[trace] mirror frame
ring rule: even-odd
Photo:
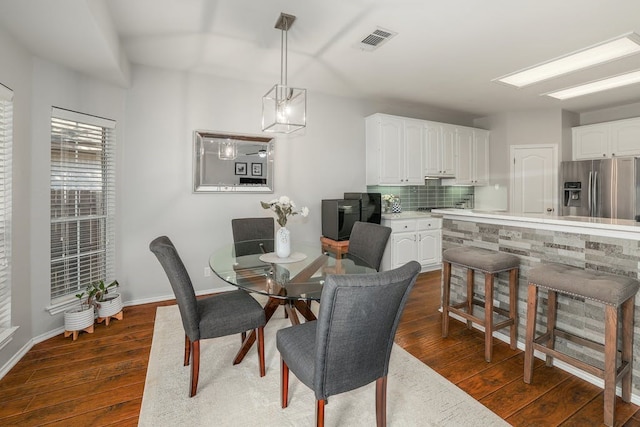
[[[225,132],[202,130],[195,130],[193,134],[193,193],[274,193],[273,183],[274,169],[274,146],[275,138],[262,135],[237,134]],[[261,162],[253,162],[247,157],[255,154],[239,154],[233,159],[227,160],[219,159],[219,146],[216,140],[222,140],[234,142],[240,151],[247,147],[259,150],[266,150],[266,158],[260,158]],[[210,177],[213,173],[206,173],[212,168],[211,163],[212,161],[226,169],[223,179]],[[260,170],[257,180],[264,180],[264,183],[240,183],[240,177],[252,178],[254,171]],[[238,174],[241,169],[245,174]]]

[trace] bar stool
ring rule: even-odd
[[[442,336],[447,338],[449,325],[449,312],[454,313],[466,319],[468,329],[475,323],[485,328],[485,361],[490,362],[492,358],[492,336],[494,331],[510,326],[510,348],[517,349],[517,288],[518,282],[519,260],[517,256],[487,249],[472,247],[460,247],[444,250],[443,255],[443,325]],[[466,301],[450,305],[450,286],[452,265],[467,268],[467,284]],[[494,279],[497,273],[509,271],[509,311],[493,306],[493,297]],[[474,280],[474,269],[483,272],[485,276],[485,297],[483,302],[473,298]],[[484,306],[484,318],[477,317],[473,313],[474,305]],[[508,319],[495,323],[493,317],[494,311]]]
[[[631,390],[633,350],[633,328],[635,297],[640,285],[637,280],[627,277],[613,275],[560,264],[545,264],[530,270],[529,275],[527,321],[525,346],[524,383],[531,384],[535,349],[545,354],[547,366],[552,366],[554,357],[604,380],[604,423],[609,426],[613,426],[615,413],[616,385],[618,381],[622,381],[622,399],[626,402],[630,402]],[[556,327],[558,293],[592,300],[604,304],[605,314],[604,345],[583,337],[561,330]],[[555,350],[554,346],[556,336],[584,346],[604,353],[604,369],[597,367]],[[535,338],[538,295],[539,288],[547,289],[548,299],[546,332],[539,337]],[[618,342],[618,327],[621,323],[621,365],[617,368]]]

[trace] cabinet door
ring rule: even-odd
[[[631,120],[625,120],[611,123],[610,128],[610,146],[611,156],[640,156],[640,119],[633,119]]]
[[[489,132],[481,130],[474,130],[474,167],[473,185],[489,185]]]
[[[456,138],[455,127],[451,126],[442,126],[440,147],[440,159],[441,163],[440,167],[443,175],[452,176],[456,176]]]
[[[456,131],[457,147],[458,159],[456,171],[456,184],[465,184],[469,185],[473,184],[474,171],[473,150],[473,133],[471,129],[465,128],[458,128]]]
[[[440,229],[435,231],[423,231],[418,233],[418,262],[423,266],[429,266],[436,265],[441,263],[441,233]]]
[[[402,120],[389,117],[381,117],[380,122],[380,184],[387,184],[396,185],[400,184],[403,179],[404,148],[403,137],[404,125]]]
[[[424,148],[423,125],[421,121],[406,120],[404,130],[404,184],[424,184],[423,155]]]
[[[605,125],[592,125],[574,128],[572,134],[573,138],[573,160],[592,159],[597,159],[608,156],[609,150],[609,124]]]
[[[401,266],[412,260],[417,260],[417,250],[416,233],[412,232],[406,233],[394,233],[391,235],[392,253],[392,268],[396,268]]]
[[[439,147],[441,134],[440,133],[440,126],[434,125],[428,125],[424,127],[425,147],[424,159],[425,175],[437,176],[441,174],[441,164],[440,151]]]

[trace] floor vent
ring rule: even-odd
[[[378,27],[373,31],[367,35],[358,43],[357,47],[363,50],[372,51],[376,49],[390,39],[397,35],[399,33]]]

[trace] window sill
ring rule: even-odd
[[[56,315],[65,311],[75,306],[80,306],[80,300],[74,297],[71,299],[67,299],[56,303],[46,307],[45,309],[49,312],[50,315]]]
[[[0,331],[0,349],[4,348],[12,339],[16,331],[18,330],[19,326],[16,326]]]

